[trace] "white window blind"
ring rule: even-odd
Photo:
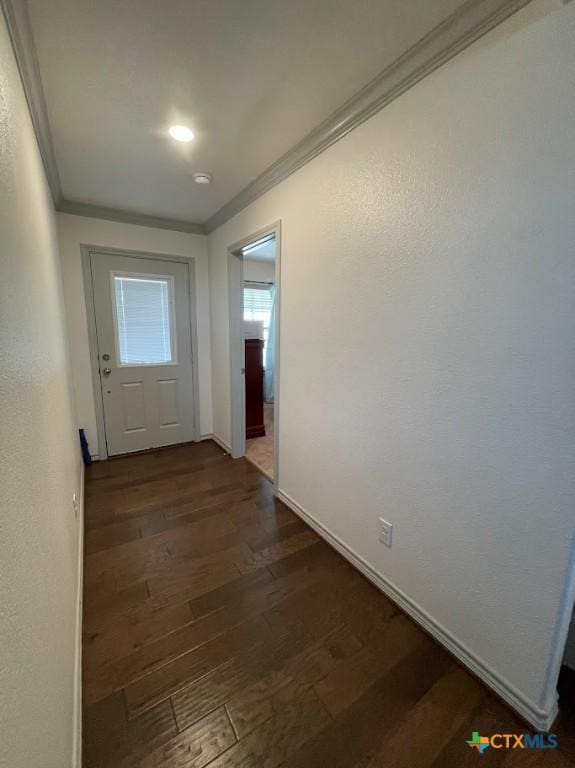
[[[258,286],[254,284],[246,283],[244,286],[244,320],[249,321],[263,321],[264,349],[263,354],[265,362],[271,317],[272,305],[272,298],[269,286]]]
[[[174,363],[173,334],[174,323],[173,312],[173,282],[171,278],[149,278],[121,276],[115,275],[113,280],[116,315],[117,348],[120,365],[148,365]]]

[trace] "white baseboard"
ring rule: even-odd
[[[416,603],[329,530],[283,491],[278,490],[277,497],[299,516],[357,569],[450,652],[464,665],[537,730],[547,731],[551,728],[558,713],[557,695],[555,695],[548,709],[541,709],[528,700],[488,664],[469,649],[448,630],[437,622]]]
[[[217,434],[210,433],[203,435],[201,435],[200,439],[201,441],[212,440],[217,444],[226,452],[231,454],[231,447],[223,440],[216,435]]]
[[[82,628],[83,606],[83,561],[84,539],[84,511],[85,489],[85,469],[82,463],[79,493],[80,497],[78,508],[78,547],[76,623],[74,685],[74,730],[72,764],[74,768],[81,768],[82,762]]]

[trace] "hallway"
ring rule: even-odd
[[[524,732],[526,726],[279,501],[273,501],[271,484],[246,460],[232,461],[214,443],[208,442],[97,463],[88,469],[85,553],[84,621],[84,765],[88,768],[143,766],[235,768],[401,766],[474,766],[479,756],[465,744],[473,732]],[[487,765],[533,765],[566,766],[570,764],[561,753],[488,751]]]

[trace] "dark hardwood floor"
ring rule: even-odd
[[[488,749],[482,757],[465,743],[472,733],[523,733],[529,728],[281,503],[273,499],[271,484],[247,461],[231,459],[209,441],[95,464],[87,472],[84,598],[84,768],[108,767],[177,768],[397,768],[489,766],[570,766],[574,753],[571,715],[558,724],[560,749],[552,751]]]

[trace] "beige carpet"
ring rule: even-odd
[[[246,457],[269,478],[273,480],[274,468],[274,408],[273,404],[264,404],[264,421],[266,432],[266,436],[250,439],[246,441]]]

